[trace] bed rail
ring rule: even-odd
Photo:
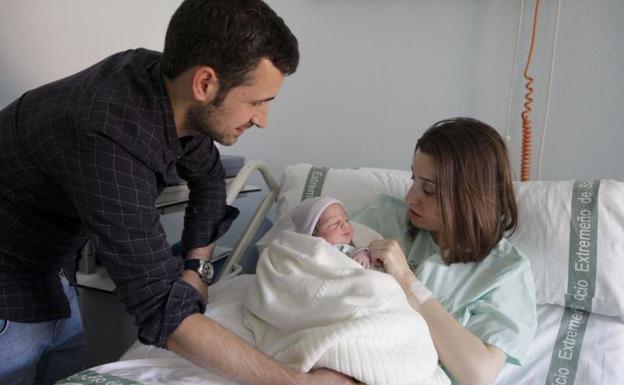
[[[269,190],[267,194],[258,206],[243,233],[234,247],[231,254],[228,259],[218,278],[219,280],[224,277],[233,276],[239,274],[242,270],[239,263],[244,254],[266,215],[278,197],[280,187],[264,162],[258,160],[254,160],[245,164],[238,173],[227,189],[226,202],[231,205],[245,185],[251,174],[255,171],[260,172]]]

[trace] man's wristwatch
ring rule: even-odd
[[[199,277],[202,281],[208,285],[212,284],[214,279],[214,269],[213,265],[209,260],[203,259],[186,259],[184,263],[184,270],[192,270],[197,273]]]

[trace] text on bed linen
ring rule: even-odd
[[[575,200],[576,212],[571,224],[571,231],[575,234],[571,234],[571,253],[570,257],[575,256],[574,261],[569,261],[576,274],[570,273],[568,298],[573,300],[565,304],[576,309],[591,311],[594,286],[590,280],[595,276],[596,228],[597,222],[597,212],[596,202],[598,191],[598,184],[594,185],[594,181],[581,181],[576,183],[574,195]],[[575,245],[572,250],[572,241]]]
[[[575,254],[579,257],[579,261],[575,263],[575,269],[578,271],[588,272],[589,270],[592,242],[591,232],[592,228],[592,211],[587,209],[582,209],[579,216],[577,218],[579,229],[579,235],[578,250]],[[585,192],[581,194],[589,193],[591,196],[591,192]]]
[[[553,351],[546,384],[566,385],[575,383],[581,350],[585,333],[591,314],[596,283],[598,224],[598,202],[600,181],[576,181],[573,188],[571,205],[568,277],[568,285],[565,297],[565,306]]]
[[[557,370],[557,373],[553,376],[555,376],[554,384],[563,385],[567,384],[569,373],[570,375],[570,370],[566,368],[562,367]]]
[[[559,334],[557,346],[560,347],[556,354],[557,358],[560,359],[559,364],[562,365],[553,370],[551,369],[550,374],[552,377],[549,384],[564,385],[574,382],[576,369],[575,363],[579,356],[585,329],[590,314],[585,311],[577,309],[567,310],[564,315],[564,319],[569,319],[565,326],[566,328],[563,335]]]
[[[319,184],[324,178],[324,171],[315,171],[311,170],[306,187],[305,188],[304,195],[306,198],[310,198],[314,197],[318,195],[317,189]]]
[[[562,341],[563,345],[563,349],[558,351],[558,357],[562,359],[570,360],[573,358],[577,341],[578,336],[579,338],[579,331],[582,326],[583,318],[585,314],[582,310],[574,310],[571,315],[570,321],[568,325],[568,329],[565,333],[565,336]]]

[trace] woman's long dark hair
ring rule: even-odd
[[[505,143],[497,131],[488,125],[475,119],[462,117],[439,121],[429,128],[418,141],[415,149],[432,157],[436,168],[437,196],[443,229],[439,235],[440,247],[447,251],[441,256],[447,264],[458,262],[471,262],[483,260],[503,237],[513,232],[517,225],[517,209],[513,186],[512,175]]]

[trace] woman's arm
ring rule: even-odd
[[[394,240],[380,240],[372,242],[369,248],[373,261],[382,264],[384,269],[396,279],[402,287],[411,306],[418,310],[426,321],[440,360],[457,382],[462,385],[483,384],[493,384],[505,364],[506,356],[504,352],[494,346],[486,344],[455,320],[435,298],[422,295],[417,288],[421,284],[409,268],[404,254],[398,242]],[[424,303],[419,302],[419,298],[425,298]]]
[[[433,297],[421,305],[413,294],[407,289],[406,295],[411,305],[418,310],[427,323],[440,360],[455,379],[462,385],[477,384],[493,384],[504,366],[506,358],[505,353],[496,347],[485,343],[465,328],[442,307]]]

